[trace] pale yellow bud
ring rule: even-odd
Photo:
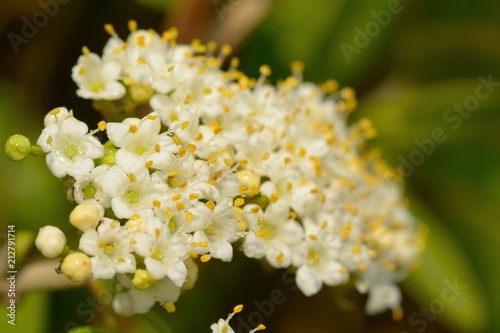
[[[81,283],[89,277],[91,273],[91,265],[90,258],[85,254],[80,252],[72,253],[65,257],[60,267],[61,272],[65,275],[72,281],[76,283]]]
[[[81,204],[76,206],[70,214],[69,219],[70,223],[75,227],[84,232],[87,230],[96,228],[99,222],[100,218],[100,212],[97,206],[92,204]]]

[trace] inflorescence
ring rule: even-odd
[[[79,247],[65,252],[66,238],[58,228],[47,226],[41,230],[36,245],[46,257],[62,256],[61,272],[77,283],[88,277],[113,281],[115,287],[113,305],[116,312],[123,315],[146,312],[157,302],[172,312],[182,289],[192,287],[197,278],[198,264],[217,259],[227,262],[232,260],[234,243],[248,257],[265,260],[272,267],[291,269],[295,274],[297,287],[307,296],[317,294],[323,285],[336,286],[352,280],[360,293],[368,293],[366,309],[371,314],[390,309],[399,318],[401,294],[396,284],[413,268],[423,247],[423,233],[405,206],[400,183],[377,155],[362,151],[363,143],[375,133],[367,119],[348,126],[346,118],[356,105],[355,92],[349,88],[340,89],[334,80],[318,85],[302,81],[303,63],[292,62],[290,76],[274,85],[267,83],[272,70],[264,64],[257,79],[251,78],[238,70],[238,58],[230,58],[231,47],[225,44],[219,49],[213,41],[205,44],[196,39],[189,45],[176,45],[177,29],[171,29],[160,35],[152,30],[139,30],[135,21],[129,21],[130,34],[124,42],[109,24],[104,26],[110,37],[100,57],[85,47],[71,74],[78,87],[77,95],[90,100],[105,118],[92,131],[65,107],[56,108],[47,114],[35,151],[43,150],[49,168],[54,175],[69,184],[68,196],[78,204],[69,217],[70,222],[80,233]],[[15,159],[34,150],[24,143],[12,144]],[[226,332],[227,320],[211,326],[214,331]],[[103,144],[97,137],[98,132],[108,140]]]

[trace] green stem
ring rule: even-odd
[[[151,310],[141,315],[151,326],[155,328],[157,332],[168,333],[173,333],[173,331],[164,321],[161,317],[156,314],[153,310]]]
[[[36,145],[31,145],[31,155],[38,156],[45,156],[46,154],[42,149],[40,146]]]

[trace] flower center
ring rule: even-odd
[[[315,251],[310,251],[308,254],[308,261],[315,265],[318,264],[318,263],[320,259],[319,254]]]
[[[140,146],[136,148],[136,153],[139,155],[141,155],[148,151],[148,148],[144,146]]]
[[[162,259],[164,254],[162,250],[158,248],[156,248],[151,255],[151,258],[159,260]]]
[[[96,192],[94,187],[90,184],[88,184],[84,189],[83,191],[85,198],[89,199],[94,197],[95,193]]]
[[[78,153],[78,146],[75,144],[71,144],[73,145],[69,145],[65,150],[65,154],[68,158],[73,159]]]
[[[263,234],[263,238],[270,239],[274,238],[276,231],[274,227],[268,224],[263,224],[261,228],[262,234]]]
[[[139,200],[139,196],[136,192],[132,191],[128,191],[126,195],[126,200],[131,203],[134,204],[138,202]]]

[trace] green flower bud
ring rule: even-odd
[[[16,134],[9,137],[5,145],[5,150],[6,154],[11,160],[18,161],[23,159],[30,155],[31,151],[31,144],[29,139],[22,135]]]

